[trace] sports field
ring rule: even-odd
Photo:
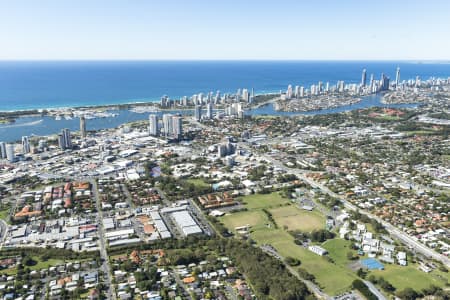
[[[334,264],[302,247],[294,243],[294,238],[284,229],[286,225],[289,230],[297,230],[308,231],[324,228],[325,222],[325,218],[320,212],[316,211],[309,212],[301,209],[276,193],[264,195],[254,195],[243,197],[244,206],[249,210],[228,214],[220,218],[224,225],[232,231],[239,226],[251,225],[250,234],[251,238],[259,244],[270,244],[284,257],[290,256],[299,259],[302,267],[306,269],[316,277],[317,281],[324,291],[332,295],[338,294],[347,290],[356,276],[351,270],[345,267],[347,261],[342,261],[343,265],[339,264]],[[347,244],[339,242],[335,246],[332,242],[327,247],[328,251],[332,250],[333,256],[341,257],[346,260]],[[267,209],[272,215],[278,226],[276,230],[262,209]],[[334,273],[334,277],[329,275]]]
[[[287,226],[287,230],[299,230],[307,232],[317,229],[323,229],[325,226],[325,217],[320,213],[316,211],[308,211],[302,210],[293,205],[289,206],[285,206],[269,210],[279,227]]]

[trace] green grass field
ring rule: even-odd
[[[46,261],[42,261],[39,256],[34,256],[31,258],[37,262],[37,264],[36,265],[30,266],[25,266],[25,267],[30,269],[31,270],[36,270],[47,269],[50,267],[63,264],[64,262],[63,260],[55,259],[49,259]],[[9,275],[13,275],[17,274],[17,268],[12,268],[8,269],[0,270],[0,275],[4,274]]]
[[[328,250],[332,262],[311,252],[303,247],[294,243],[294,238],[284,229],[284,225],[290,230],[296,230],[309,231],[324,228],[325,218],[319,211],[308,212],[300,209],[276,193],[262,195],[258,194],[243,197],[244,204],[248,211],[232,213],[220,218],[224,225],[232,231],[238,226],[251,225],[250,237],[260,245],[265,244],[270,244],[284,257],[290,256],[301,260],[301,266],[316,277],[316,281],[325,292],[330,295],[337,295],[350,289],[352,281],[358,278],[356,273],[348,266],[353,262],[347,259],[347,254],[351,249],[351,242],[338,238],[324,242],[321,246]],[[450,275],[436,270],[428,274],[419,270],[416,265],[410,265],[406,267],[385,264],[385,270],[368,272],[377,276],[382,276],[399,290],[412,286],[417,292],[433,284],[437,286],[444,287],[450,280]],[[279,228],[277,229],[267,226],[270,222],[262,210],[268,208]],[[366,224],[370,230],[370,224]]]
[[[0,219],[5,220],[3,221],[7,221],[9,219],[9,215],[10,209],[3,209],[5,210],[0,210]]]
[[[281,206],[290,203],[287,199],[283,198],[277,193],[272,193],[270,194],[259,194],[249,195],[242,198],[243,202],[245,203],[245,207],[249,209],[253,209],[272,208]]]
[[[337,263],[332,263],[302,247],[295,244],[294,239],[284,228],[284,225],[288,226],[288,230],[296,230],[308,231],[324,228],[326,218],[317,211],[310,212],[302,210],[296,206],[291,204],[289,200],[283,198],[276,193],[262,195],[258,194],[244,197],[243,200],[248,211],[232,213],[220,218],[226,227],[233,231],[235,227],[242,226],[249,224],[251,226],[250,233],[250,237],[260,245],[265,244],[271,244],[284,257],[290,256],[298,259],[302,262],[301,267],[306,269],[315,276],[317,281],[326,293],[333,295],[341,293],[348,290],[353,280],[356,279],[356,275],[347,267],[346,255],[348,251],[349,242],[343,240],[339,240],[335,243],[330,241],[326,247],[330,252],[330,255]],[[267,208],[272,215],[279,228],[270,227],[266,226],[269,222],[267,215],[261,210]]]
[[[224,216],[220,219],[224,224],[228,228],[233,231],[237,227],[249,225],[251,226],[252,230],[261,229],[266,226],[264,225],[269,222],[266,215],[262,211],[257,210],[253,211],[247,211],[239,212]]]
[[[197,179],[191,178],[192,179],[187,179],[187,182],[190,183],[194,184],[195,186],[202,187],[208,187],[211,185],[207,183],[201,179]]]
[[[285,206],[277,208],[270,210],[278,226],[282,227],[287,226],[288,230],[299,230],[307,232],[317,229],[323,229],[325,226],[325,217],[317,211],[308,211],[302,210],[294,206]]]
[[[334,264],[302,247],[295,244],[292,236],[282,229],[269,229],[256,231],[251,234],[251,237],[260,244],[269,244],[276,248],[279,253],[284,257],[290,256],[299,259],[301,262],[301,267],[305,269],[316,277],[316,280],[326,293],[332,295],[336,295],[348,290],[353,280],[357,278],[353,272],[345,266],[338,264],[339,263]],[[347,250],[343,251],[344,254],[338,254],[339,247],[334,252],[336,255],[345,256]],[[329,275],[333,273],[333,277]]]
[[[385,270],[380,270],[372,271],[369,273],[377,276],[381,276],[393,285],[398,290],[402,290],[405,288],[410,287],[417,291],[430,286],[433,285],[441,287],[445,287],[445,285],[450,279],[450,275],[436,270],[429,273],[425,273],[418,269],[418,265],[409,265],[404,267],[396,265],[385,264]]]

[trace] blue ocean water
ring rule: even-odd
[[[450,77],[450,64],[396,62],[334,61],[114,61],[101,61],[11,62],[2,61],[0,65],[0,111],[92,105],[125,103],[147,101],[158,101],[162,95],[167,95],[173,99],[201,92],[205,93],[218,91],[235,93],[238,88],[254,88],[256,93],[277,92],[281,89],[285,90],[288,84],[308,86],[319,81],[334,83],[339,80],[347,82],[360,82],[362,68],[366,68],[369,79],[372,72],[379,79],[382,72],[394,79],[397,66],[401,68],[401,79],[415,78],[418,74],[423,80],[432,77]]]
[[[360,81],[362,69],[366,67],[369,79],[372,72],[378,79],[383,72],[394,79],[397,66],[401,68],[401,79],[440,77],[450,77],[450,64],[424,64],[401,62],[307,62],[296,61],[290,62],[207,61],[197,62],[147,62],[0,62],[0,111],[39,108],[66,107],[150,101],[157,101],[164,94],[174,98],[201,92],[206,93],[210,91],[235,92],[239,88],[254,88],[256,93],[278,92],[289,84],[308,86],[319,81],[334,83],[338,80],[355,83]],[[44,136],[57,133],[63,128],[68,128],[74,131],[79,130],[79,120],[75,118],[71,120],[56,120],[50,117],[30,116],[18,118],[14,124],[0,124],[0,141],[10,142],[20,140],[21,136],[28,135]],[[126,110],[114,110],[118,117],[87,120],[87,130],[97,130],[107,128],[114,128],[124,123],[148,118],[148,113],[137,113]],[[355,104],[331,109],[306,112],[300,114],[325,114],[382,105],[380,95],[372,95]],[[271,104],[245,112],[250,115],[273,114],[290,116],[301,113],[283,112],[276,112]],[[186,110],[174,113],[192,114],[192,111]],[[390,105],[394,107],[409,107],[415,105]]]

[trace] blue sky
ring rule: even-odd
[[[396,0],[359,1],[353,0],[324,0],[320,1],[282,0],[104,0],[0,0],[0,60],[25,59],[37,60],[44,59],[270,59],[289,59],[312,60],[328,59],[345,60],[450,60],[450,0]]]

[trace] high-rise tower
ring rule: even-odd
[[[363,69],[362,73],[361,86],[365,87],[366,86],[367,76],[366,69]]]
[[[86,120],[84,115],[83,115],[81,116],[80,117],[80,133],[82,138],[86,138],[87,134],[86,129]]]

